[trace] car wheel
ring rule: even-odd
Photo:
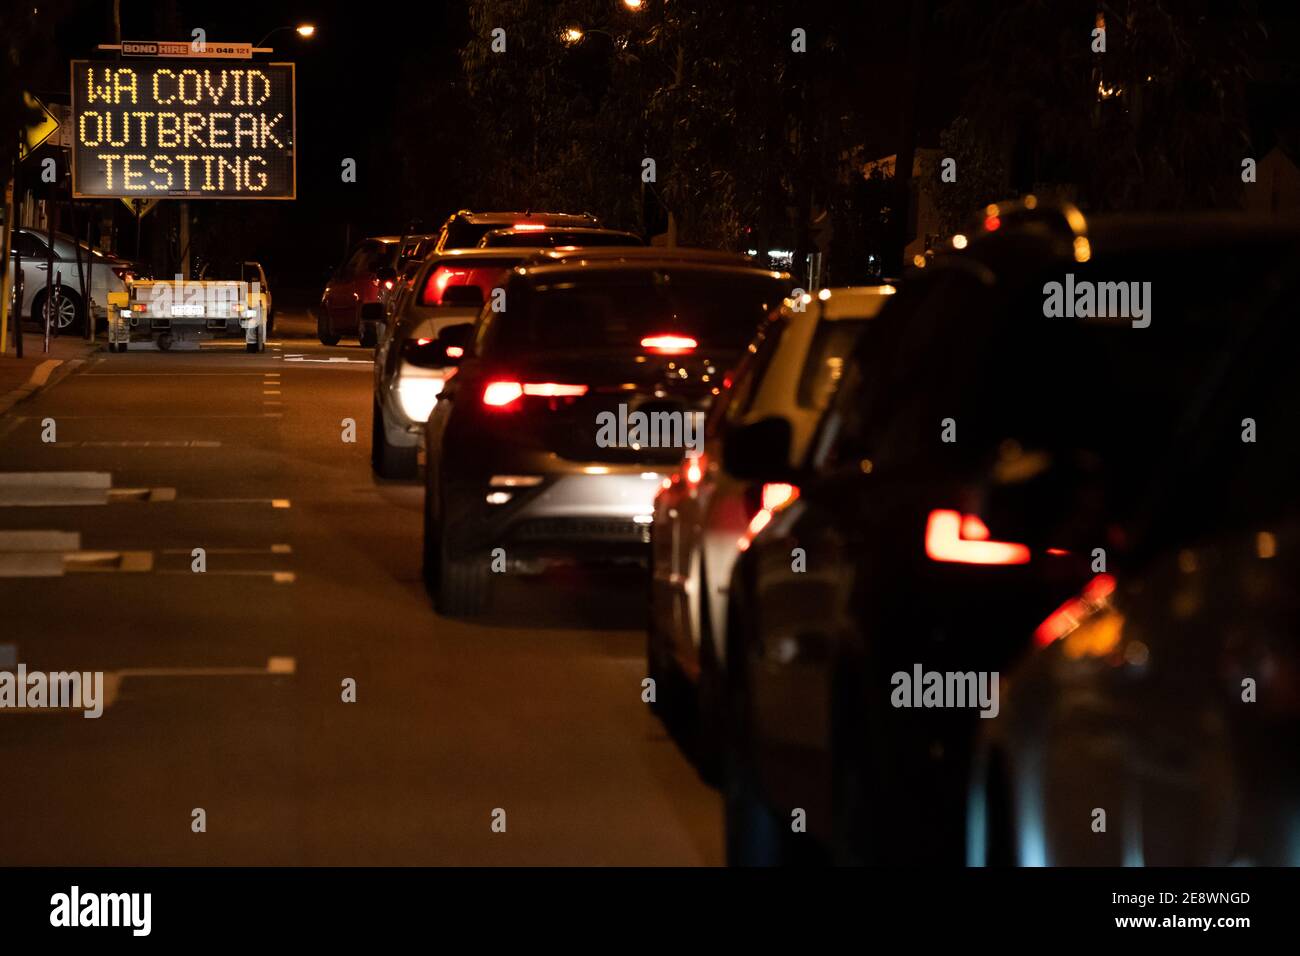
[[[753,765],[748,674],[747,662],[740,656],[747,653],[747,648],[734,641],[729,644],[729,657],[735,655],[726,687],[729,718],[723,785],[726,859],[729,866],[778,866],[791,862],[794,857],[789,823],[781,819],[762,797]],[[742,622],[733,585],[728,608],[728,634],[738,634]]]
[[[84,324],[85,318],[80,299],[72,290],[60,286],[57,307],[50,326],[54,334],[84,334],[85,330]],[[41,291],[33,302],[32,311],[44,329],[47,309],[45,293]]]
[[[341,337],[333,332],[332,326],[327,310],[322,308],[318,316],[318,338],[321,343],[327,346],[336,346],[339,342]]]
[[[374,348],[377,344],[377,339],[376,330],[373,326],[367,325],[363,325],[359,335],[359,345],[363,348]]]
[[[372,467],[378,476],[388,479],[414,479],[418,471],[418,447],[413,445],[408,447],[394,445],[388,442],[381,403],[376,398],[372,404]]]
[[[465,551],[453,541],[443,520],[445,515],[461,513],[454,503],[449,507],[445,488],[439,480],[437,490],[438,494],[436,584],[433,597],[436,611],[447,616],[468,617],[482,613],[488,602],[490,570],[486,553]]]
[[[699,771],[705,781],[714,784],[721,784],[724,741],[726,737],[726,712],[722,674],[715,647],[715,639],[709,610],[707,573],[701,556],[699,573],[700,669],[699,683],[696,695],[696,723],[697,763]]]

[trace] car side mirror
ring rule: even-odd
[[[449,286],[444,289],[441,298],[441,305],[445,307],[481,308],[485,301],[482,290],[477,285],[461,285],[457,286]]]
[[[732,476],[742,480],[769,482],[788,480],[793,477],[789,459],[793,431],[787,419],[773,416],[751,423],[730,428],[723,434],[723,467]]]

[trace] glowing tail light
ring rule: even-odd
[[[518,231],[529,232],[543,231],[547,225],[540,223],[521,222],[513,225],[514,230]]]
[[[640,343],[641,347],[649,351],[661,354],[682,354],[690,352],[697,348],[698,342],[694,337],[669,334],[660,334],[644,337]]]
[[[1034,632],[1034,641],[1037,646],[1044,647],[1072,633],[1089,617],[1103,606],[1115,589],[1116,581],[1110,574],[1098,574],[1085,587],[1080,596],[1072,598],[1063,604],[1045,619]]]
[[[753,539],[771,522],[774,515],[799,498],[799,487],[786,483],[765,483],[761,490],[761,506],[751,519],[744,534],[737,542],[739,550],[746,551]]]
[[[987,565],[1007,565],[1027,563],[1030,559],[1030,549],[1022,544],[990,540],[989,530],[976,515],[962,515],[956,510],[933,510],[928,518],[925,536],[925,550],[928,557],[935,561]]]
[[[553,398],[560,397],[578,397],[586,394],[589,386],[577,384],[543,383],[524,383],[509,381],[493,381],[486,385],[483,394],[483,404],[491,408],[502,409],[510,407],[524,396]]]

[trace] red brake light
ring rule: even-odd
[[[502,408],[510,405],[522,397],[524,393],[522,383],[514,382],[496,381],[490,383],[484,388],[483,401],[486,406],[497,408]]]
[[[459,358],[463,357],[464,353],[463,347],[457,346],[448,346],[445,351],[446,355],[451,358]]]
[[[1000,228],[1001,222],[999,217],[995,215],[986,217],[984,224],[985,230],[990,232],[998,230]]]
[[[658,334],[643,338],[640,343],[641,347],[649,351],[661,354],[681,354],[692,351],[699,345],[694,337],[670,334]]]
[[[1112,575],[1102,573],[1097,575],[1084,587],[1081,596],[1070,599],[1049,615],[1035,630],[1034,639],[1037,646],[1044,647],[1074,631],[1087,617],[1105,603],[1115,589],[1116,583]]]
[[[497,408],[507,408],[524,396],[553,398],[562,397],[578,397],[586,394],[589,386],[578,384],[543,383],[523,383],[508,381],[493,381],[484,388],[483,401],[486,406]]]
[[[704,471],[703,455],[688,458],[685,469],[685,476],[688,483],[691,487],[697,486],[702,479]]]
[[[525,395],[540,397],[578,397],[586,394],[588,390],[587,385],[571,384],[541,383],[534,384],[524,384],[522,388]]]
[[[515,223],[512,227],[517,231],[541,231],[546,228],[545,224],[539,223],[524,222],[520,223]]]
[[[1030,549],[1022,544],[988,540],[989,531],[982,521],[975,515],[962,515],[956,510],[933,510],[928,518],[925,536],[925,550],[928,557],[936,561],[988,565],[1026,564],[1030,559]]]
[[[416,340],[418,346],[426,346],[432,343],[434,339],[425,337],[421,337]]]

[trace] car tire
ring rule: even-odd
[[[721,785],[722,779],[723,754],[727,737],[725,691],[722,668],[718,658],[708,601],[709,585],[704,563],[701,556],[699,594],[700,647],[699,651],[700,667],[699,681],[695,696],[696,708],[696,733],[697,767],[703,779],[710,784]]]
[[[363,326],[359,335],[359,345],[363,348],[374,348],[377,344],[377,338],[376,329],[372,326]]]
[[[418,473],[418,447],[414,445],[410,446],[395,446],[388,441],[381,403],[376,398],[372,403],[372,445],[371,454],[372,468],[379,477],[387,479],[407,480],[414,479]]]
[[[438,587],[435,602],[436,611],[446,616],[457,617],[472,617],[480,614],[487,608],[490,571],[486,554],[468,554],[460,552],[451,547],[444,532],[441,542],[441,551],[438,564]]]
[[[318,339],[323,345],[330,346],[336,346],[342,337],[334,333],[327,310],[322,307],[318,316],[317,322],[318,328]]]
[[[729,866],[779,866],[792,862],[794,857],[789,823],[781,819],[762,797],[751,757],[752,751],[749,690],[746,662],[739,656],[747,652],[747,648],[734,641],[729,643],[729,658],[732,662],[726,685],[726,704],[729,714],[722,789],[724,800],[724,832],[726,859]],[[728,604],[728,634],[738,634],[742,623],[734,580]]]
[[[63,324],[53,323],[50,329],[53,335],[85,334],[85,312],[79,296],[68,287],[60,287],[59,319],[66,319]],[[42,289],[33,299],[31,309],[32,315],[38,324],[39,328],[44,329],[45,315],[45,293]]]
[[[471,617],[479,614],[486,608],[490,586],[488,559],[486,553],[471,553],[463,551],[450,541],[443,519],[449,513],[445,492],[431,462],[426,483],[424,577],[436,610],[443,615],[457,617]],[[433,514],[431,504],[437,502],[437,515]]]

